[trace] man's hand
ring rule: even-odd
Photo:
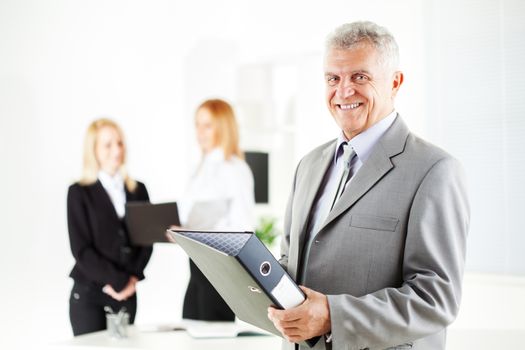
[[[268,308],[268,318],[273,322],[275,327],[279,330],[288,341],[293,342],[298,342],[309,339],[313,337],[326,334],[331,330],[331,324],[329,307],[327,297],[323,294],[312,290],[303,286],[300,286],[307,298],[302,304],[294,308],[286,310],[279,310],[272,307]]]
[[[138,280],[138,278],[134,276],[131,276],[128,281],[128,282],[124,288],[120,292],[116,292],[112,286],[108,284],[104,286],[103,291],[105,293],[112,297],[114,299],[118,301],[122,301],[127,299],[136,293],[136,284]]]

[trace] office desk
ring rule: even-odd
[[[72,349],[94,350],[109,349],[140,349],[163,350],[239,350],[243,349],[256,350],[263,350],[280,349],[281,343],[281,338],[272,335],[256,336],[244,336],[232,338],[194,339],[184,331],[145,332],[137,330],[133,325],[129,329],[129,337],[124,339],[113,339],[108,336],[107,331],[102,331],[84,335],[50,346],[49,349],[57,350]]]
[[[281,346],[281,338],[274,336],[247,336],[234,338],[196,339],[192,338],[185,331],[169,332],[139,332],[134,327],[130,327],[129,337],[125,339],[112,339],[103,331],[77,337],[64,342],[52,345],[49,349],[56,350],[72,349],[87,350],[118,349],[185,350],[239,350],[243,349],[256,350],[279,350]],[[468,350],[472,349],[481,350],[506,349],[514,350],[525,349],[525,330],[502,330],[458,329],[453,328],[448,330],[447,350]]]

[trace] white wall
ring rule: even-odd
[[[100,116],[110,116],[122,124],[128,140],[130,173],[147,184],[153,202],[172,200],[180,196],[197,152],[193,138],[192,114],[197,102],[212,96],[225,97],[236,105],[242,129],[242,143],[246,148],[271,151],[271,204],[258,209],[281,217],[293,171],[300,156],[313,146],[334,136],[338,132],[324,106],[321,65],[323,37],[339,23],[367,18],[390,28],[400,44],[405,81],[396,106],[413,130],[450,150],[468,165],[473,199],[473,227],[469,244],[469,269],[525,273],[525,262],[514,243],[523,243],[517,219],[523,207],[523,187],[510,189],[508,183],[519,184],[512,167],[522,162],[522,153],[510,152],[521,144],[523,102],[518,98],[523,91],[514,87],[524,78],[522,36],[524,29],[519,16],[525,7],[518,0],[466,1],[379,1],[359,2],[331,0],[320,3],[299,1],[169,1],[107,0],[77,1],[1,0],[0,7],[0,179],[4,187],[0,210],[2,229],[0,329],[7,330],[0,341],[14,347],[21,338],[36,344],[70,336],[67,302],[71,283],[67,276],[73,263],[69,250],[65,216],[65,197],[68,185],[80,175],[82,136],[89,121]],[[180,318],[182,298],[188,275],[186,258],[177,246],[158,246],[147,270],[147,281],[141,283],[137,323],[166,322]],[[479,177],[481,157],[482,126],[496,124],[499,139],[488,138],[503,147],[489,154],[492,160],[506,159],[504,176],[491,173],[499,164],[491,164],[487,183]],[[501,134],[514,136],[510,142],[503,141]],[[518,202],[512,202],[514,190],[519,193]],[[471,47],[474,57],[465,53]],[[506,52],[504,44],[513,44]],[[487,215],[494,206],[495,215]],[[27,328],[33,336],[27,340]]]
[[[516,0],[496,1],[446,1],[428,3],[428,22],[425,27],[429,38],[427,45],[429,76],[427,83],[426,128],[429,139],[443,146],[461,160],[468,176],[472,218],[468,250],[468,266],[470,270],[499,273],[525,274],[525,260],[523,256],[523,248],[525,244],[521,219],[525,208],[525,188],[522,175],[525,169],[525,142],[523,137],[525,130],[525,71],[523,63],[525,58],[525,47],[523,39],[525,32],[525,22],[523,18],[525,3]]]

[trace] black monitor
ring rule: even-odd
[[[269,157],[268,153],[263,152],[247,151],[245,154],[245,159],[251,170],[253,174],[254,180],[255,203],[269,203]]]

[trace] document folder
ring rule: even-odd
[[[282,309],[292,308],[302,303],[305,299],[305,295],[260,240],[251,232],[222,232],[200,231],[167,230],[167,234],[170,239],[182,247],[233,311],[239,319],[268,331],[278,336],[282,336],[267,316],[267,307],[272,306]],[[320,337],[306,340],[303,344],[313,347]]]

